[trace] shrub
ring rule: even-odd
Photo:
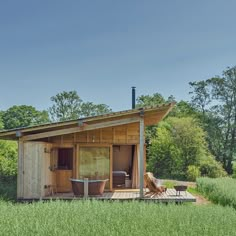
[[[227,176],[227,174],[226,172],[223,168],[221,164],[214,159],[210,154],[200,161],[200,168],[201,176],[206,176],[212,178],[216,178],[223,177]]]
[[[160,123],[156,130],[156,135],[151,138],[151,143],[148,150],[148,166],[149,170],[160,177],[167,177],[182,178],[180,179],[186,178],[188,166],[192,165],[197,166],[199,162],[201,156],[208,152],[205,138],[205,134],[203,130],[193,118],[189,117],[179,118],[172,117]]]
[[[193,165],[189,165],[191,166],[188,166],[187,173],[187,179],[190,181],[195,181],[196,179],[196,178],[200,177],[200,173],[201,175],[199,168],[199,167]]]

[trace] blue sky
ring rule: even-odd
[[[207,79],[216,75],[221,75],[227,66],[236,66],[236,32],[235,28],[236,16],[236,0],[200,0],[196,1],[192,0],[121,0],[117,1],[113,0],[68,0],[8,1],[0,0],[0,110],[5,110],[13,105],[31,105],[39,109],[46,109],[51,105],[50,97],[64,91],[76,90],[83,100],[107,104],[115,111],[131,108],[131,86],[137,86],[137,95],[148,94],[159,92],[167,98],[171,94],[175,96],[177,100],[189,100],[189,82],[199,80]]]

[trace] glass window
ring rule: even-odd
[[[83,179],[84,178],[95,179],[93,180],[99,179],[103,180],[104,179],[110,179],[110,148],[108,147],[80,147],[79,151],[79,155],[80,159],[78,164],[79,166],[78,177]],[[109,180],[106,184],[106,188],[109,188]]]
[[[62,148],[58,149],[58,164],[57,162],[58,169],[71,170],[72,170],[73,164],[73,149],[71,148]]]

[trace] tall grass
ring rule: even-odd
[[[16,185],[17,179],[16,181],[16,176],[0,176],[0,199],[7,200],[16,200],[16,191],[17,187]]]
[[[14,204],[10,202],[0,202],[0,207],[1,211],[0,218],[0,235],[53,235],[110,235],[153,235],[166,236],[170,235],[177,236],[208,235],[206,236],[225,235],[236,235],[235,212],[232,208],[217,206],[206,206],[202,207],[191,205],[167,205],[143,202],[104,202],[103,201],[77,201],[67,202],[59,201],[42,203],[44,202],[29,204]]]
[[[235,208],[236,210],[236,180],[228,177],[222,178],[218,178],[214,179],[203,177],[205,178],[198,178],[196,182],[197,182],[197,189],[206,196],[210,200],[215,203],[220,204],[224,206],[231,206]]]

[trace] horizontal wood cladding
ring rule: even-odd
[[[68,134],[54,137],[51,137],[50,140],[53,143],[63,144],[76,143],[104,143],[125,144],[135,144],[139,143],[139,123],[135,123],[126,125],[119,126],[106,128],[87,131],[72,134]]]
[[[24,141],[38,140],[40,139],[53,137],[58,136],[70,135],[70,134],[82,132],[87,131],[92,131],[106,128],[111,127],[121,126],[124,125],[131,124],[139,122],[139,117],[129,117],[131,118],[127,118],[116,120],[106,121],[98,123],[93,123],[95,124],[90,123],[90,124],[85,123],[72,128],[62,129],[53,131],[43,132],[44,133],[31,134],[23,136],[22,139]]]
[[[21,137],[21,141],[29,141],[36,140],[41,141],[50,142],[51,137],[66,135],[71,133],[75,133],[97,129],[101,129],[115,126],[120,125],[130,124],[135,122],[139,122],[140,112],[142,116],[144,112],[144,125],[153,125],[162,119],[168,114],[175,104],[173,102],[168,104],[164,104],[157,107],[148,107],[141,109],[141,108],[112,113],[104,115],[84,118],[77,120],[38,125],[33,127],[28,127],[20,129],[18,128],[14,130],[4,131],[0,131],[0,139],[19,140],[19,133]],[[152,120],[151,116],[154,116]]]

